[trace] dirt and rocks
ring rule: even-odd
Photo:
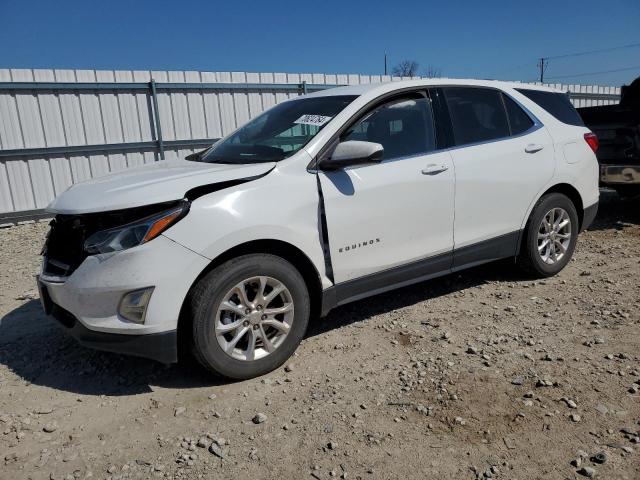
[[[0,478],[67,479],[207,478],[352,479],[505,479],[640,478],[640,201],[620,201],[613,195],[604,195],[599,217],[591,230],[581,235],[574,260],[558,277],[532,282],[504,262],[416,285],[340,308],[314,324],[294,358],[284,367],[261,378],[233,383],[216,380],[191,363],[168,367],[149,361],[88,350],[78,345],[40,311],[34,281],[46,222],[0,229]]]

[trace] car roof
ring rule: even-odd
[[[307,97],[315,97],[341,95],[360,95],[375,96],[380,95],[402,89],[415,87],[444,86],[466,86],[489,87],[501,89],[529,89],[559,93],[565,93],[558,89],[540,85],[524,83],[489,80],[463,79],[437,78],[406,80],[377,83],[362,84],[334,87],[308,94]]]

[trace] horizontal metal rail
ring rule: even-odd
[[[157,149],[158,145],[157,141],[146,141],[142,142],[136,142],[105,144],[47,147],[0,150],[0,159],[30,156],[50,156],[55,155],[72,156],[75,154],[85,154],[108,152],[117,152],[153,150]],[[197,139],[165,141],[163,143],[165,148],[173,149],[180,148],[201,148],[208,147],[220,139],[215,138],[213,139]]]
[[[17,212],[6,212],[0,213],[0,227],[15,225],[22,222],[28,222],[52,218],[55,215],[43,209],[35,209],[33,210],[25,210]]]
[[[296,84],[292,83],[235,83],[227,82],[203,83],[155,82],[155,87],[158,92],[169,91],[273,91],[295,92],[302,93],[322,90],[342,86],[338,84],[311,84],[304,82]],[[149,82],[81,82],[77,83],[71,82],[0,82],[0,91],[98,91],[102,90],[149,91]],[[568,92],[571,98],[580,99],[592,99],[615,100],[621,98],[619,94],[588,92]]]
[[[601,93],[595,93],[573,92],[568,92],[569,97],[572,99],[602,100],[610,100],[619,101],[621,97],[619,94]]]
[[[309,84],[305,82],[296,84],[274,83],[177,83],[173,82],[163,83],[154,82],[157,92],[170,91],[273,91],[296,92],[301,93],[322,90],[339,86],[332,84]],[[16,91],[20,92],[41,91],[100,91],[104,90],[149,91],[149,82],[140,83],[136,82],[83,82],[79,83],[65,82],[0,82],[0,91]]]

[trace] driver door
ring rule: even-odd
[[[324,201],[330,253],[335,283],[353,286],[351,298],[370,294],[432,275],[450,269],[453,244],[454,174],[450,152],[437,150],[433,113],[430,99],[422,93],[414,93],[392,100],[372,110],[348,130],[341,140],[361,140],[379,143],[385,148],[382,163],[354,166],[335,171],[320,171],[319,175]]]

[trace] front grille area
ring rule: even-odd
[[[85,222],[81,216],[57,215],[50,223],[51,228],[46,243],[44,253],[45,258],[44,271],[45,274],[63,277],[71,274],[82,262],[87,257],[83,247],[85,239],[88,233]]]
[[[58,214],[50,223],[50,230],[43,251],[44,259],[44,273],[51,276],[64,277],[71,275],[80,265],[88,255],[84,249],[84,241],[96,232],[125,225],[163,211],[177,205],[179,201],[113,211],[76,215],[68,215]]]

